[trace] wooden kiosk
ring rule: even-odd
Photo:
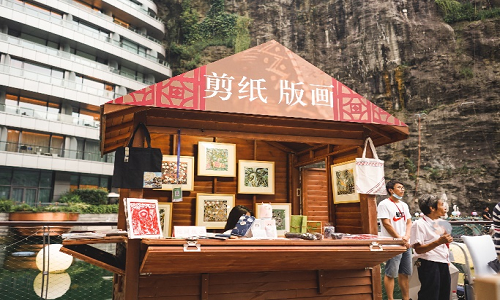
[[[176,155],[179,147],[181,156],[193,156],[197,162],[198,142],[234,143],[236,159],[274,162],[275,172],[274,192],[267,194],[239,194],[237,177],[200,176],[196,172],[192,191],[183,191],[183,201],[173,203],[172,226],[193,226],[196,222],[196,197],[198,193],[235,195],[235,204],[253,208],[256,203],[291,204],[291,213],[308,215],[310,219],[333,223],[337,232],[377,235],[376,202],[373,195],[359,195],[357,201],[334,201],[330,166],[360,158],[365,138],[370,136],[377,146],[407,139],[409,132],[406,125],[275,41],[271,41],[240,53],[124,96],[102,106],[101,123],[101,153],[108,153],[127,143],[135,126],[140,122],[146,123],[152,137],[152,147],[161,148],[163,155]],[[380,263],[404,251],[403,241],[378,239],[298,240],[293,239],[259,240],[244,239],[187,241],[182,239],[129,239],[124,236],[99,240],[64,241],[62,251],[114,272],[114,299],[354,299],[382,299]],[[120,198],[137,198],[156,199],[160,202],[172,202],[172,191],[145,189],[120,189]],[[118,243],[116,255],[109,255],[92,247],[92,243]],[[121,206],[118,222],[119,228],[126,229],[126,219]],[[142,142],[136,138],[134,142],[138,147]]]

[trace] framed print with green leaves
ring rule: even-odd
[[[238,160],[238,193],[245,194],[274,194],[275,190],[275,175],[274,162],[270,161]]]
[[[333,198],[335,204],[343,203],[358,202],[360,201],[359,195],[355,189],[355,161],[350,161],[333,165],[331,167],[332,186]]]
[[[278,236],[284,236],[286,232],[290,232],[291,210],[291,203],[270,203],[272,208],[272,218],[276,220],[276,227]],[[255,203],[255,215],[257,219],[261,219],[260,212],[260,206],[265,203]]]
[[[236,177],[236,145],[227,143],[202,142],[198,142],[198,176],[209,176],[232,177]]]

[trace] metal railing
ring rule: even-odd
[[[35,299],[50,299],[71,300],[97,299],[102,300],[113,298],[113,273],[63,253],[59,251],[62,243],[62,233],[73,228],[83,229],[90,226],[98,231],[102,229],[116,228],[116,222],[49,222],[24,222],[0,221],[0,289],[2,293],[2,299],[16,299],[20,300]],[[98,244],[93,246],[112,255],[116,255],[116,244]]]
[[[92,14],[92,15],[103,19],[109,22],[112,22],[116,24],[113,19],[113,17],[107,15],[94,10],[79,3],[72,0],[63,0],[63,1],[76,8],[80,10],[84,10],[88,13]],[[152,37],[140,32],[134,28],[130,27],[123,27],[150,40],[160,45],[162,45],[161,41],[153,37]],[[141,8],[141,12],[146,10],[142,9]],[[162,22],[162,19],[158,21]]]
[[[14,152],[18,153],[38,155],[76,159],[99,162],[114,163],[114,154],[106,154],[101,157],[101,153],[99,152],[82,151],[74,150],[61,149],[60,147],[52,147],[44,146],[33,144],[15,143],[9,142],[0,142],[0,151]]]
[[[102,89],[98,89],[88,85],[82,83],[78,83],[74,81],[54,77],[45,75],[27,70],[5,65],[0,65],[0,73],[6,74],[36,81],[70,89],[82,92],[101,97],[109,99],[114,99],[119,97],[123,95],[104,89],[104,83]]]
[[[0,33],[0,39],[14,45],[19,45],[19,46],[56,57],[74,62],[96,69],[103,71],[108,72],[126,77],[141,83],[149,84],[153,84],[154,82],[149,81],[144,78],[139,77],[134,74],[132,76],[127,73],[104,64],[67,52],[36,43],[16,37],[4,33]]]
[[[126,47],[123,43],[118,41],[113,41],[109,36],[109,32],[104,35],[102,31],[98,33],[84,26],[75,23],[49,14],[43,13],[37,10],[24,5],[21,3],[15,2],[11,0],[0,0],[0,4],[4,6],[12,9],[50,22],[83,34],[121,48],[131,53],[142,56],[149,60],[170,68],[167,62],[149,54],[143,54],[139,53],[138,49],[131,49],[130,47]]]
[[[87,118],[80,118],[69,115],[58,113],[50,113],[52,112],[38,110],[16,106],[0,104],[0,112],[4,112],[12,114],[31,117],[39,119],[54,121],[58,121],[63,123],[76,125],[96,128],[100,128],[100,122],[95,120],[91,120]]]

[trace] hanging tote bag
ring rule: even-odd
[[[361,158],[356,158],[355,169],[355,184],[357,193],[365,194],[386,195],[387,193],[385,185],[384,168],[384,161],[379,159],[372,141],[370,137],[368,137],[365,142],[363,153]],[[366,153],[368,142],[373,154],[374,158],[366,158]]]
[[[115,158],[113,175],[112,180],[112,187],[134,189],[140,189],[144,187],[144,177],[145,173],[155,172],[161,177],[162,154],[161,149],[155,148],[151,148],[151,138],[148,129],[143,123],[139,123],[135,129],[131,138],[127,146],[118,148],[115,153]],[[147,144],[147,148],[137,147],[132,147],[133,141],[136,134],[139,129],[141,129],[146,140]]]

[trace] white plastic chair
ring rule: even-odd
[[[494,243],[492,237],[488,235],[484,235],[480,236],[461,236],[468,249],[470,253],[473,262],[475,275],[474,277],[479,277],[496,274],[496,273],[492,268],[488,266],[488,263],[498,257],[497,256]]]

